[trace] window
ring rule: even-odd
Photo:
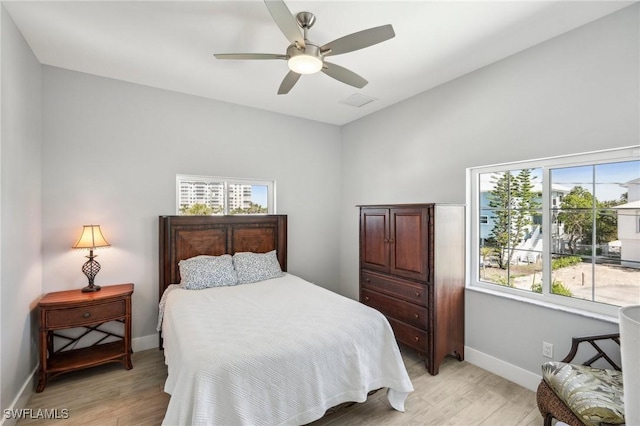
[[[207,176],[176,175],[176,192],[177,215],[213,215],[218,214],[223,215],[246,214],[275,214],[275,182],[234,178],[211,177]]]
[[[640,146],[622,149],[467,169],[469,189],[469,245],[471,252],[468,271],[470,287],[482,288],[544,302],[617,317],[617,307],[640,303],[640,235],[637,231],[640,224]]]

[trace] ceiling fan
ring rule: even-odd
[[[290,70],[279,87],[278,94],[287,94],[297,82],[302,74],[311,74],[321,72],[343,83],[359,88],[363,87],[369,82],[352,71],[338,65],[324,61],[326,57],[346,53],[368,47],[393,38],[395,34],[391,24],[368,29],[347,35],[320,46],[307,38],[308,30],[315,24],[315,16],[309,12],[300,12],[294,17],[283,0],[265,0],[266,5],[275,22],[290,43],[285,54],[238,53],[224,54],[213,54],[217,59],[252,60],[267,60],[276,59],[287,60]]]

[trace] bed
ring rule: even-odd
[[[376,310],[322,288],[287,272],[287,217],[283,215],[259,216],[160,216],[160,296],[164,295],[159,326],[168,374],[164,389],[171,396],[163,425],[293,425],[306,424],[322,417],[328,409],[346,402],[364,402],[371,391],[385,387],[390,406],[404,412],[404,400],[413,389],[392,331],[385,317]],[[190,290],[177,286],[181,281],[179,264],[214,259],[203,256],[216,256],[216,261],[227,257],[233,255],[238,279],[245,275],[243,260],[247,256],[272,263],[249,263],[267,270],[278,269],[259,281]]]

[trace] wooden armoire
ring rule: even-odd
[[[437,375],[440,364],[449,353],[462,360],[464,355],[465,228],[465,209],[464,205],[442,204],[409,204],[403,205],[376,205],[360,206],[360,301],[380,311],[388,318],[398,341],[418,351],[425,359],[426,368],[430,374]]]

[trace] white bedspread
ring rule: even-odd
[[[326,409],[347,401],[365,402],[368,391],[384,387],[389,388],[388,398],[395,410],[404,411],[404,399],[413,389],[388,321],[380,313],[355,301],[338,295],[288,273],[284,277],[251,284],[198,290],[175,289],[167,297],[162,329],[168,373],[165,390],[171,397],[163,425],[293,425],[304,424],[322,417]]]

